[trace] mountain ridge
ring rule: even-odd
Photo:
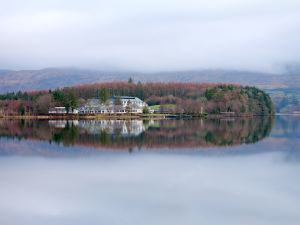
[[[277,74],[258,72],[231,70],[214,69],[192,70],[157,72],[118,71],[95,70],[74,68],[44,68],[46,69],[34,70],[0,70],[0,93],[24,91],[52,89],[82,84],[95,83],[110,81],[126,81],[131,77],[134,81],[149,82],[153,81],[158,82],[171,82],[175,81],[182,82],[199,82],[222,83],[232,83],[244,85],[255,86],[266,89],[291,87],[296,88],[300,87],[300,79],[297,73],[287,74]]]

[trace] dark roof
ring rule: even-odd
[[[115,99],[117,98],[124,99],[136,99],[136,97],[126,96],[114,96],[111,98]]]

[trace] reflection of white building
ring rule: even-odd
[[[89,99],[86,104],[79,108],[79,113],[84,114],[95,114],[116,113],[142,113],[144,107],[148,107],[148,106],[145,102],[140,99],[136,97],[125,96],[122,96],[118,97],[113,97],[103,104],[100,99]]]
[[[105,132],[109,134],[114,134],[124,136],[138,136],[154,123],[152,120],[146,122],[148,123],[146,124],[141,120],[49,120],[48,122],[50,127],[59,128],[64,128],[68,126],[77,126],[80,130],[89,134],[100,134],[101,132]]]
[[[51,127],[60,128],[65,128],[68,123],[69,123],[69,125],[79,126],[78,125],[78,120],[49,120],[48,122]]]
[[[123,136],[137,136],[147,129],[142,120],[132,120],[128,121],[124,120],[80,120],[78,124],[78,126],[86,131],[91,134],[99,134],[104,131],[109,134],[119,134]]]

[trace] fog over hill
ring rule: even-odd
[[[159,72],[152,72],[150,73],[130,71],[112,71],[94,70],[71,68],[45,68],[47,69],[35,70],[21,70],[17,71],[13,70],[0,70],[0,92],[2,93],[22,90],[23,91],[49,89],[54,89],[60,87],[71,86],[81,84],[119,80],[128,80],[130,76],[136,81],[147,82],[145,81],[166,82],[176,81],[185,82],[209,82],[236,83],[244,85],[258,86],[265,89],[276,88],[286,88],[291,87],[296,88],[300,87],[300,78],[293,68],[292,73],[276,74],[253,72],[246,71],[224,70],[219,69],[211,70],[202,70]]]

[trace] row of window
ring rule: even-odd
[[[100,113],[126,113],[126,110],[120,110],[116,111],[110,110],[112,111],[108,110],[81,110],[78,112],[86,114],[91,113],[89,114]],[[129,112],[136,112],[136,113],[142,110],[136,110],[134,109]]]

